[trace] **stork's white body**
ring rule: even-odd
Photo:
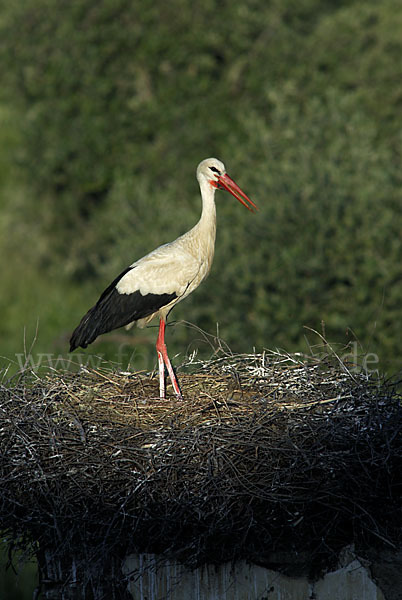
[[[202,202],[202,213],[199,221],[192,229],[172,242],[163,245],[132,264],[119,275],[102,294],[97,302],[84,316],[72,335],[70,342],[70,352],[79,346],[86,347],[101,334],[122,326],[130,327],[135,323],[141,328],[158,315],[160,322],[159,334],[156,346],[158,355],[160,380],[160,396],[165,397],[164,376],[164,363],[168,370],[176,395],[181,398],[181,393],[167,354],[164,338],[166,319],[173,307],[191,293],[203,281],[210,271],[214,254],[216,227],[216,210],[214,196],[217,188],[221,187],[227,190],[249,209],[256,208],[254,204],[226,173],[224,165],[216,159],[211,158],[201,162],[197,169],[197,177],[200,187]]]
[[[216,233],[216,210],[214,198],[215,188],[208,185],[201,187],[202,201],[202,213],[199,222],[190,230],[172,242],[164,244],[131,265],[132,269],[117,283],[116,288],[120,294],[131,294],[137,290],[144,296],[148,294],[170,294],[174,293],[178,296],[164,307],[144,318],[128,324],[127,329],[136,323],[138,327],[143,327],[151,321],[155,316],[165,319],[172,308],[196,289],[209,273],[212,265],[214,253]]]

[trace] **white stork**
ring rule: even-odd
[[[209,158],[198,164],[197,177],[200,187],[202,199],[202,214],[197,224],[189,231],[170,243],[164,244],[129,266],[106,288],[95,305],[86,313],[72,335],[70,342],[70,352],[80,346],[85,348],[101,334],[123,326],[130,327],[135,323],[140,327],[145,327],[155,316],[159,317],[159,332],[156,344],[159,365],[160,399],[165,398],[164,364],[166,365],[176,396],[182,398],[179,386],[169,359],[164,339],[167,316],[174,306],[196,289],[209,273],[213,259],[216,229],[216,210],[214,196],[217,188],[222,188],[228,191],[251,211],[258,208],[228,175],[222,162],[214,158]]]

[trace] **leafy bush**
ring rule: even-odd
[[[396,0],[379,2],[261,1],[218,3],[211,0],[198,4],[175,0],[168,3],[84,0],[66,4],[51,0],[24,0],[3,7],[0,26],[3,102],[14,117],[13,143],[0,163],[19,165],[8,175],[3,171],[2,267],[7,283],[2,299],[3,335],[9,339],[3,352],[14,353],[24,322],[32,324],[40,314],[38,349],[64,349],[68,332],[110,280],[129,263],[162,242],[169,241],[193,225],[200,213],[194,170],[200,160],[213,154],[225,161],[229,172],[259,205],[261,211],[253,217],[222,193],[218,192],[218,236],[215,263],[208,281],[172,313],[214,333],[218,321],[221,334],[235,351],[264,346],[306,350],[304,324],[320,331],[322,321],[329,340],[344,342],[352,330],[366,349],[379,355],[386,369],[397,370],[400,355],[397,325],[402,320],[401,225],[402,78],[400,72],[402,9]],[[183,351],[195,336],[188,328],[176,328],[171,349]],[[114,346],[106,339],[99,347],[112,355]]]

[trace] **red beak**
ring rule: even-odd
[[[217,187],[222,188],[226,190],[232,194],[241,203],[248,209],[253,212],[259,209],[252,201],[230,177],[225,173],[218,178],[218,183]]]

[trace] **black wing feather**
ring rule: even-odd
[[[134,267],[129,267],[122,272],[104,291],[97,302],[84,316],[72,335],[70,341],[70,353],[80,346],[85,348],[100,335],[128,324],[139,319],[147,317],[168,304],[177,297],[177,293],[165,294],[150,294],[142,295],[138,290],[129,294],[121,294],[117,291],[116,286],[123,276]]]

